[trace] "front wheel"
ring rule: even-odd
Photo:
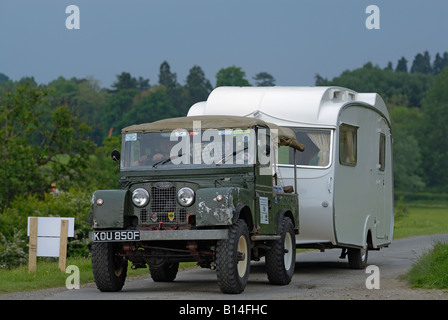
[[[95,242],[92,245],[92,269],[95,282],[98,289],[103,292],[120,291],[124,285],[127,273],[128,260],[123,256],[119,255],[120,249],[120,245],[115,243]]]
[[[269,244],[270,248],[266,253],[266,258],[265,256],[268,279],[271,284],[281,285],[285,285],[289,284],[294,274],[296,253],[295,235],[293,223],[289,218],[285,217],[282,222],[280,233],[281,237],[279,240],[271,241]]]
[[[243,220],[239,220],[229,228],[229,239],[223,240],[218,240],[216,248],[216,268],[218,283],[222,292],[225,293],[237,294],[243,292],[248,280],[250,269],[251,252],[250,247],[250,239],[248,229],[246,224]]]

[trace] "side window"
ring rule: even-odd
[[[380,135],[379,150],[379,171],[384,171],[385,169],[385,160],[386,162],[385,149],[386,141],[385,134],[381,133]]]
[[[340,164],[351,166],[356,166],[357,160],[357,127],[349,125],[343,124],[340,126],[339,151],[339,158]]]
[[[305,146],[305,152],[296,152],[296,164],[301,166],[316,167],[326,167],[330,165],[330,155],[332,147],[331,144],[331,139],[332,135],[330,130],[324,129],[302,128],[292,128],[295,132],[297,141]],[[278,151],[279,164],[294,164],[294,152],[289,146],[281,146]]]

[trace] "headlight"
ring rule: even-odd
[[[195,194],[193,190],[191,188],[185,187],[179,190],[177,196],[178,194],[178,203],[183,206],[190,206],[194,201]]]
[[[148,191],[142,188],[135,189],[132,195],[132,200],[134,204],[138,207],[142,207],[148,204],[149,200],[149,195]]]

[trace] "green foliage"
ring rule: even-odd
[[[23,238],[23,231],[14,228],[13,235],[11,239],[7,239],[4,234],[0,234],[0,268],[6,268],[10,269],[15,266],[25,263],[27,259],[27,255],[24,249],[25,245],[25,241]]]
[[[412,266],[411,270],[407,273],[406,278],[415,288],[425,288],[448,289],[448,243],[444,242],[437,242],[431,250],[423,254],[416,263]]]
[[[207,78],[206,80],[203,70],[199,66],[195,66],[190,69],[189,73],[186,80],[186,86],[185,84],[186,94],[185,101],[187,106],[189,107],[196,103],[200,101],[205,101],[208,97],[209,93],[213,90],[210,82]]]
[[[250,86],[250,84],[246,78],[246,74],[245,73],[240,67],[232,66],[231,67],[225,68],[220,69],[216,75],[217,82],[216,83],[216,87],[225,86]]]
[[[261,72],[257,74],[252,78],[256,81],[255,82],[256,86],[260,87],[265,86],[275,86],[275,78],[270,74],[266,72]]]
[[[391,99],[396,99],[396,97],[401,97],[400,100],[406,103],[405,107],[420,107],[422,98],[434,79],[431,75],[418,73],[410,74],[403,72],[395,72],[389,69],[382,69],[377,66],[373,66],[370,62],[361,67],[352,71],[344,71],[340,76],[333,79],[331,81],[320,79],[320,85],[335,85],[349,88],[358,92],[375,92],[381,95],[387,101]]]
[[[435,77],[433,85],[429,88],[423,101],[423,118],[422,131],[419,140],[424,156],[422,160],[422,166],[427,178],[428,185],[435,186],[448,190],[448,98],[448,67]]]
[[[83,169],[87,166],[86,153],[93,147],[86,135],[89,128],[75,117],[66,106],[52,106],[48,100],[49,90],[25,84],[17,87],[14,91],[3,94],[0,98],[0,134],[2,161],[0,161],[0,177],[2,181],[0,188],[0,208],[6,208],[18,194],[39,194],[41,197],[53,182],[67,186],[71,185],[78,179],[83,179]],[[60,157],[67,154],[68,158]]]
[[[33,195],[25,195],[17,196],[15,200],[11,203],[10,207],[5,209],[0,216],[0,234],[3,235],[0,245],[8,248],[8,257],[1,257],[2,261],[2,265],[10,266],[24,261],[18,259],[15,263],[13,257],[23,257],[23,252],[27,252],[28,237],[24,231],[27,230],[27,219],[29,216],[48,217],[75,217],[75,234],[74,238],[69,238],[67,256],[78,256],[76,255],[88,256],[89,252],[88,247],[88,234],[91,228],[88,224],[88,215],[90,211],[90,201],[92,192],[88,191],[71,190],[67,192],[62,192],[58,195],[47,193],[42,200]]]

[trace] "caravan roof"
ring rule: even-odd
[[[360,93],[341,87],[218,87],[212,91],[206,101],[197,103],[191,107],[188,116],[213,114],[218,115],[234,115],[258,117],[270,121],[275,121],[278,125],[303,126],[334,127],[338,125],[337,121],[340,111],[348,105],[356,104],[375,109],[389,121],[388,111],[382,98],[377,93]]]

